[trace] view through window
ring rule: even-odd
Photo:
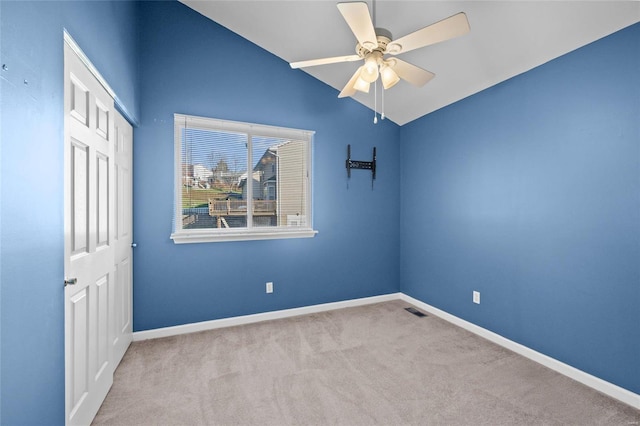
[[[211,241],[231,239],[275,238],[313,236],[311,225],[311,146],[313,132],[181,115],[175,114],[176,171],[176,226],[172,238],[178,243],[181,238]]]

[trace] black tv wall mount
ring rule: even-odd
[[[350,143],[347,147],[347,155],[346,166],[348,178],[352,177],[351,176],[351,170],[354,169],[371,170],[372,174],[372,185],[373,187],[373,182],[376,178],[376,147],[373,147],[373,157],[372,161],[363,161],[351,160],[351,150]]]

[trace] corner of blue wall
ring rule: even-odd
[[[635,393],[640,393],[640,339],[638,334],[640,319],[640,144],[640,24],[636,24],[415,121],[402,127],[401,184],[402,191],[401,262],[401,290],[427,303]],[[481,305],[472,303],[472,290],[481,291]]]

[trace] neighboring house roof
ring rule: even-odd
[[[262,166],[267,162],[263,162],[263,159],[270,157],[277,156],[279,148],[290,143],[290,139],[285,141],[277,144],[272,145],[266,149],[262,156],[257,162],[253,169],[253,180],[260,180],[260,173],[262,170]],[[238,186],[241,187],[246,183],[247,178],[247,174],[246,172],[239,176],[238,181]],[[276,179],[275,175],[268,178],[267,181],[275,181]]]
[[[285,141],[277,144],[272,145],[265,150],[265,151],[261,158],[259,159],[254,168],[254,171],[259,169],[259,167],[263,164],[262,159],[269,156],[269,155],[276,156],[278,155],[278,152],[279,148],[290,143],[290,139]]]
[[[241,187],[246,183],[248,174],[246,172],[239,176],[238,181],[238,186]],[[260,171],[254,171],[252,174],[253,180],[258,181],[260,180]]]

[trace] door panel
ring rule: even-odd
[[[109,363],[109,304],[109,276],[105,275],[96,282],[96,311],[97,324],[96,322],[97,333],[95,334],[97,350],[97,377],[104,373]]]
[[[88,90],[72,73],[70,76],[70,116],[74,118],[87,127],[89,127],[89,123],[88,119],[89,113],[89,95]]]
[[[71,322],[70,327],[73,330],[71,342],[71,362],[73,381],[69,384],[73,387],[70,389],[72,412],[76,412],[81,402],[85,398],[88,391],[88,372],[89,368],[88,364],[89,342],[87,331],[87,327],[89,314],[88,297],[87,298],[88,289],[86,288],[72,296],[70,303],[70,318]]]
[[[97,201],[98,205],[96,215],[97,213],[97,232],[96,239],[98,247],[106,246],[109,242],[109,188],[109,164],[108,157],[102,153],[98,153],[96,158],[97,170],[97,183],[96,187],[97,193]]]
[[[107,140],[109,139],[109,111],[111,108],[103,104],[98,100],[96,100],[96,116],[95,114],[96,122],[96,133],[104,139]]]
[[[88,226],[89,222],[88,213],[89,209],[87,192],[88,186],[88,147],[75,139],[71,139],[71,161],[72,175],[71,179],[72,205],[71,207],[73,214],[71,225],[72,241],[72,255],[88,252]]]

